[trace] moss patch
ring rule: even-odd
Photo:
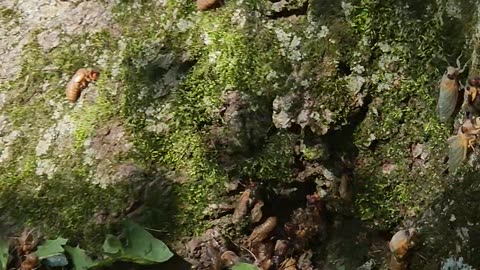
[[[362,1],[353,10],[352,25],[361,40],[357,49],[358,58],[353,58],[354,63],[362,60],[364,55],[370,55],[374,59],[367,69],[370,78],[369,93],[373,100],[369,107],[368,113],[355,132],[355,144],[360,151],[356,161],[359,165],[355,171],[356,177],[360,187],[357,202],[359,214],[366,220],[374,220],[379,227],[388,229],[404,218],[420,215],[444,190],[448,181],[444,174],[447,165],[443,163],[446,152],[446,140],[451,131],[451,126],[439,123],[436,113],[437,83],[446,64],[437,60],[445,55],[448,59],[454,53],[450,45],[450,38],[445,35],[444,29],[449,27],[449,22],[442,26],[438,19],[438,14],[442,14],[435,4],[430,3],[430,9],[421,11],[414,3],[408,7],[393,7],[388,2]],[[422,143],[429,154],[426,162],[412,157],[412,146]],[[457,44],[456,50],[463,49],[463,44]]]
[[[109,93],[111,86],[108,82],[107,72],[96,85],[101,97],[95,104],[86,104],[79,110],[69,105],[64,96],[66,83],[78,68],[87,66],[95,66],[95,57],[106,51],[114,53],[114,48],[106,45],[117,43],[103,31],[97,34],[74,37],[75,42],[65,43],[45,54],[33,40],[24,47],[22,58],[22,68],[18,78],[2,85],[0,90],[7,95],[7,102],[2,109],[12,124],[10,131],[15,130],[20,132],[20,136],[9,146],[11,155],[9,161],[1,166],[0,187],[0,197],[3,213],[7,213],[20,224],[39,228],[43,232],[52,237],[60,235],[81,243],[85,246],[95,248],[101,243],[105,226],[95,226],[94,214],[104,205],[109,211],[115,212],[123,209],[129,196],[127,188],[120,186],[103,190],[87,181],[90,168],[83,164],[81,153],[69,152],[60,153],[55,149],[51,149],[46,156],[40,157],[36,156],[36,148],[39,141],[50,128],[56,126],[59,118],[63,115],[71,116],[78,123],[75,135],[76,142],[68,141],[63,142],[63,147],[70,144],[83,145],[83,140],[92,135],[95,126],[106,120],[114,111],[111,101],[111,95],[101,93]],[[38,166],[42,162],[52,167],[53,173],[50,179],[37,175]]]

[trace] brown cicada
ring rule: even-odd
[[[197,10],[202,11],[204,11],[217,8],[223,5],[224,4],[223,0],[197,0]]]
[[[407,230],[401,230],[394,234],[389,243],[389,247],[392,254],[390,262],[390,269],[395,270],[403,270],[407,269],[407,265],[406,256],[410,248],[411,248],[415,245],[415,241],[417,236],[417,232],[415,228],[411,228]]]
[[[463,72],[468,62],[461,69],[460,60],[461,55],[456,59],[457,67],[448,66],[446,71],[442,77],[440,84],[438,103],[437,108],[440,120],[440,121],[445,122],[453,115],[458,101],[458,93],[460,89],[460,84],[458,80],[458,75]]]
[[[99,73],[98,71],[90,68],[82,68],[77,71],[69,82],[66,89],[66,95],[68,100],[73,103],[77,101],[81,94],[82,90],[86,88],[90,82],[96,81],[98,79]]]
[[[248,208],[248,204],[252,190],[247,188],[241,196],[235,208],[232,218],[232,222],[235,224],[241,221],[242,218],[247,214]]]
[[[277,218],[275,217],[269,217],[266,221],[255,228],[252,232],[247,241],[250,247],[253,244],[258,243],[266,239],[269,235],[275,228],[277,224]]]
[[[448,153],[449,160],[448,161],[449,171],[454,172],[463,162],[467,156],[468,148],[473,148],[477,136],[480,132],[480,126],[473,121],[475,120],[467,119],[458,130],[457,135],[451,137],[447,139],[448,144],[449,148]]]

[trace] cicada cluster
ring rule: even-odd
[[[34,230],[25,230],[17,237],[13,237],[9,244],[9,245],[14,251],[9,253],[13,256],[10,256],[8,261],[9,269],[32,270],[38,268],[39,264],[39,260],[35,252],[36,249],[40,240],[38,235],[34,235]]]
[[[469,148],[473,150],[478,138],[480,131],[480,124],[477,119],[480,114],[480,76],[476,76],[472,78],[467,79],[465,86],[461,84],[458,77],[464,71],[466,64],[462,69],[458,58],[457,61],[457,67],[448,66],[446,71],[442,77],[440,84],[438,103],[437,107],[440,121],[445,122],[454,117],[459,105],[464,114],[463,120],[456,128],[455,134],[447,139],[448,147],[448,165],[450,173],[456,171],[466,159],[468,154]],[[463,99],[460,94],[463,90]]]
[[[311,259],[313,255],[309,248],[312,243],[320,241],[326,237],[326,230],[325,203],[318,194],[303,195],[307,206],[294,209],[287,216],[277,209],[277,200],[282,200],[282,196],[274,195],[265,190],[261,183],[251,183],[239,195],[232,206],[233,210],[232,215],[224,216],[224,222],[215,223],[225,226],[207,230],[203,236],[191,240],[187,245],[187,249],[195,269],[210,269],[219,270],[226,269],[239,262],[243,262],[251,264],[262,270],[313,270],[313,265]]]

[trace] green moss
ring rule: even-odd
[[[121,211],[128,196],[128,187],[101,189],[87,182],[92,169],[83,164],[82,147],[86,139],[113,116],[124,121],[136,146],[130,157],[147,169],[147,174],[164,179],[160,170],[184,175],[170,180],[175,199],[168,197],[168,209],[152,202],[153,211],[147,215],[153,225],[169,229],[172,240],[200,232],[208,225],[203,213],[208,204],[220,200],[224,192],[224,185],[232,175],[259,180],[270,180],[274,185],[292,181],[296,170],[294,145],[302,137],[288,130],[275,130],[267,119],[271,119],[273,99],[278,95],[309,92],[319,125],[330,130],[358,121],[353,142],[358,150],[355,178],[358,193],[356,207],[362,218],[388,228],[412,213],[419,214],[442,189],[442,150],[450,129],[438,122],[434,111],[435,97],[434,82],[440,72],[432,59],[444,54],[443,31],[438,23],[435,8],[415,12],[393,1],[358,1],[347,21],[338,16],[342,12],[339,1],[312,5],[313,13],[294,19],[280,18],[266,22],[264,2],[251,0],[240,6],[230,0],[223,8],[207,12],[195,12],[195,2],[169,0],[160,10],[153,1],[145,1],[139,8],[125,0],[113,9],[122,34],[121,42],[106,32],[79,36],[45,54],[34,41],[26,47],[19,78],[0,87],[1,91],[14,93],[5,108],[15,127],[26,133],[15,144],[15,158],[21,158],[0,176],[1,205],[19,199],[18,209],[10,214],[32,225],[40,224],[48,234],[87,240],[106,229],[92,222],[95,206],[106,205],[113,211]],[[59,167],[52,180],[35,175],[36,161],[34,150],[44,128],[53,127],[55,108],[49,105],[50,100],[62,105],[62,113],[70,114],[75,126],[73,141],[75,151],[62,160],[55,160]],[[68,106],[64,96],[65,83],[79,67],[95,66],[99,60],[104,60],[100,78],[90,90],[96,89],[98,97],[93,101],[85,99],[81,106]],[[223,97],[226,91],[238,91],[249,105],[242,113],[242,123],[232,123],[220,114],[225,101]],[[213,147],[208,140],[213,126],[231,133],[237,145],[226,150]],[[428,167],[415,168],[410,151],[412,144],[423,143],[429,151]],[[350,79],[355,78],[358,66],[366,68],[361,75],[367,82],[358,93],[350,89]],[[316,147],[302,149],[305,160],[318,160],[322,154]],[[223,167],[221,159],[225,154],[234,159],[234,169]],[[164,120],[164,131],[153,132],[150,125]],[[174,83],[165,83],[164,77],[175,69]],[[397,164],[397,169],[385,173],[384,165]],[[360,93],[369,104],[355,104]],[[235,21],[239,14],[246,20],[244,26]],[[318,38],[324,24],[329,33]],[[365,111],[366,115],[352,121],[352,117]],[[42,86],[47,80],[50,85],[44,93]],[[19,198],[11,197],[15,191]]]
[[[373,100],[369,107],[368,113],[355,132],[355,144],[360,150],[358,158],[361,165],[356,170],[356,176],[361,187],[357,202],[359,212],[364,219],[373,220],[378,224],[387,228],[402,219],[430,205],[444,186],[441,173],[447,168],[442,163],[446,140],[450,128],[439,123],[435,110],[436,106],[436,82],[441,72],[433,64],[432,59],[442,53],[442,31],[434,14],[436,9],[421,12],[390,6],[387,2],[361,1],[360,5],[354,9],[354,15],[352,19],[352,27],[366,43],[359,42],[358,55],[371,55],[375,60],[367,69],[371,79],[368,91]],[[429,152],[429,166],[412,169],[415,158],[411,155],[411,147],[418,143],[424,144]],[[389,173],[381,169],[389,164],[396,164],[396,169]],[[421,24],[413,18],[422,18]],[[364,61],[361,57],[352,61]]]
[[[101,243],[106,228],[102,226],[94,226],[94,215],[101,205],[105,206],[112,211],[119,211],[127,198],[121,188],[101,190],[97,187],[80,179],[72,179],[75,175],[56,174],[53,181],[27,173],[17,174],[10,173],[2,175],[2,184],[0,188],[0,193],[2,212],[14,218],[20,224],[38,228],[49,237],[56,237],[60,235],[82,243],[84,247],[95,248]]]
[[[242,170],[241,174],[246,175],[254,179],[284,182],[289,182],[293,180],[294,173],[293,175],[295,161],[294,158],[295,155],[294,150],[295,144],[298,139],[298,135],[293,135],[286,133],[280,133],[269,138],[266,141],[263,148],[258,153],[247,160],[241,165]]]
[[[43,94],[41,88],[44,82],[48,80],[59,80],[59,75],[52,72],[45,72],[41,69],[48,65],[48,59],[41,51],[37,43],[32,42],[24,47],[21,64],[22,66],[19,76],[15,81],[11,81],[1,86],[1,91],[11,92],[16,91],[9,100],[9,102],[4,106],[13,124],[17,127],[26,126],[30,124],[41,123],[45,125],[51,122],[48,117],[51,113],[51,111],[46,103],[47,99],[53,96],[53,91]]]
[[[1,20],[4,24],[10,22],[15,21],[15,23],[17,19],[20,18],[20,15],[16,10],[2,7],[1,9],[0,7],[0,22]]]
[[[36,227],[51,237],[63,236],[82,243],[83,247],[97,248],[101,244],[106,227],[95,224],[94,215],[101,205],[111,212],[119,212],[124,208],[129,195],[128,188],[120,185],[103,190],[87,181],[91,170],[82,163],[82,156],[74,153],[62,153],[63,158],[45,156],[41,158],[49,158],[56,167],[54,175],[50,180],[36,174],[39,158],[35,156],[35,148],[44,131],[55,124],[54,113],[67,113],[76,109],[69,106],[65,98],[65,88],[66,82],[78,68],[95,66],[96,55],[105,54],[107,58],[115,53],[116,41],[106,31],[98,33],[72,37],[73,42],[65,42],[47,53],[43,52],[34,39],[24,47],[21,63],[21,71],[17,78],[0,86],[0,90],[6,92],[9,96],[7,103],[2,109],[11,121],[14,129],[21,132],[19,137],[11,144],[12,161],[1,165],[0,188],[0,203],[3,212],[12,217],[21,225]],[[75,146],[82,146],[85,138],[91,136],[97,125],[99,125],[115,112],[113,104],[117,99],[110,92],[113,87],[109,78],[109,72],[102,72],[102,76],[96,85],[100,97],[92,104],[86,104],[72,116],[78,127],[75,134]],[[107,63],[108,68],[113,63]]]
[[[105,123],[108,119],[114,115],[114,111],[113,107],[110,102],[107,101],[101,96],[96,100],[94,105],[84,107],[73,117],[73,121],[75,124],[74,138],[75,138],[74,146],[77,150],[83,148],[84,141],[93,135],[95,130],[101,123]]]
[[[182,3],[169,2],[164,13],[153,13],[148,3],[140,10],[131,10],[126,6],[120,6],[117,10],[118,18],[126,18],[121,20],[126,38],[130,41],[126,49],[126,58],[131,64],[126,66],[123,75],[127,83],[125,114],[130,120],[131,131],[136,139],[136,145],[141,157],[154,166],[161,166],[187,175],[187,181],[174,187],[177,196],[185,199],[177,218],[183,223],[179,235],[202,231],[206,224],[202,222],[203,212],[207,204],[218,199],[223,192],[224,182],[228,180],[227,173],[218,163],[217,153],[208,146],[206,139],[209,128],[213,125],[226,125],[218,113],[223,101],[222,94],[229,89],[251,94],[260,93],[264,95],[272,92],[271,85],[265,78],[275,65],[267,65],[278,59],[275,52],[264,43],[274,37],[267,29],[259,29],[259,35],[253,38],[248,27],[242,28],[232,25],[231,19],[235,9],[232,3],[214,13],[201,13],[195,18],[189,14],[195,6]],[[173,53],[174,59],[172,65],[180,65],[181,69],[188,68],[188,63],[179,63],[179,54],[188,53],[195,64],[188,72],[182,75],[183,80],[180,86],[169,89],[170,94],[162,98],[151,98],[155,93],[155,86],[168,71],[154,61],[164,53]],[[164,134],[156,134],[145,130],[148,118],[144,111],[148,108],[158,108],[170,104],[172,118],[168,124],[168,132]],[[183,33],[175,27],[165,30],[165,25],[178,22],[180,18],[194,22],[191,29]],[[254,110],[263,110],[263,105],[271,103],[271,99],[258,99],[252,98]],[[208,36],[209,44],[205,45],[202,36]],[[142,12],[143,16],[132,16],[132,13]],[[175,20],[170,16],[175,9]]]
[[[328,150],[325,145],[313,145],[311,146],[303,145],[301,152],[303,153],[303,157],[307,160],[309,161],[320,160],[325,160],[327,159],[329,155]]]

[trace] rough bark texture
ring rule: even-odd
[[[400,228],[415,226],[424,240],[411,260],[413,269],[435,269],[450,256],[461,257],[472,266],[480,266],[478,231],[480,183],[475,175],[480,168],[475,153],[456,175],[446,173],[446,139],[454,132],[452,123],[441,123],[436,113],[437,85],[445,69],[462,53],[461,64],[471,59],[467,74],[476,75],[479,69],[480,18],[477,2],[472,0],[336,1],[323,0],[277,1],[232,0],[215,10],[197,11],[195,2],[184,0],[102,1],[7,0],[0,3],[0,174],[0,221],[13,231],[24,225],[39,227],[48,235],[68,237],[95,248],[105,232],[120,218],[135,215],[136,205],[143,205],[141,214],[136,216],[143,224],[168,232],[160,236],[173,245],[212,226],[211,205],[229,201],[228,188],[238,179],[247,184],[250,179],[275,189],[305,186],[313,186],[343,226],[332,225],[332,236],[319,247],[318,264],[353,267],[386,264],[368,252],[368,240],[360,240],[364,248],[351,247],[362,231],[393,233]],[[95,67],[100,71],[99,80],[89,85],[75,104],[70,104],[64,95],[66,84],[78,68]],[[346,170],[351,177],[351,183],[341,179]],[[355,195],[346,195],[351,184]]]

